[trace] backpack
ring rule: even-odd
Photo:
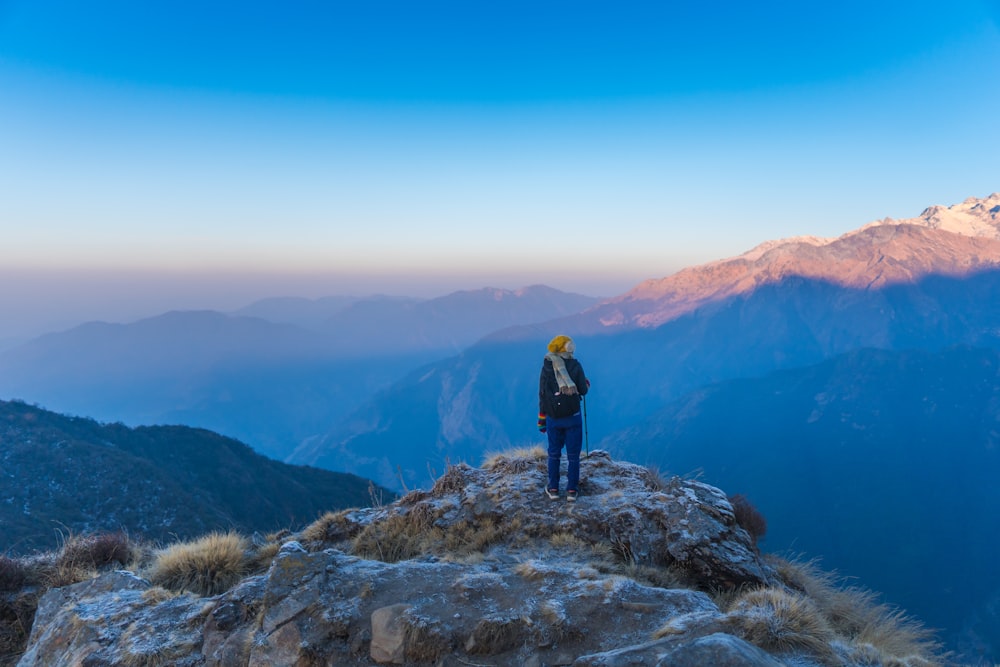
[[[552,412],[551,416],[555,418],[562,418],[569,417],[580,411],[581,396],[578,394],[563,394],[557,391],[551,398],[551,408]]]

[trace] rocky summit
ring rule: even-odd
[[[299,532],[277,536],[267,564],[213,596],[156,586],[141,571],[108,571],[88,581],[50,590],[40,600],[21,667],[64,665],[290,666],[335,665],[535,666],[856,665],[938,665],[933,644],[915,623],[872,602],[871,593],[837,589],[812,567],[761,555],[754,542],[763,522],[747,520],[747,507],[707,484],[678,478],[663,479],[654,471],[595,452],[583,460],[580,499],[551,501],[545,494],[545,453],[538,448],[493,456],[480,468],[455,464],[428,490],[412,491],[392,504],[328,514]]]

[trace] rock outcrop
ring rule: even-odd
[[[220,667],[280,665],[572,665],[579,667],[738,665],[769,667],[791,660],[797,665],[923,665],[931,662],[884,661],[878,648],[832,628],[801,585],[762,558],[722,491],[696,481],[659,478],[654,472],[595,452],[585,460],[579,501],[551,501],[543,495],[545,460],[538,450],[494,457],[481,468],[455,465],[428,491],[415,491],[389,506],[329,514],[297,534],[288,535],[265,572],[248,577],[223,594],[212,597],[160,589],[130,572],[112,572],[87,582],[49,591],[41,600],[21,667],[64,665],[208,665]],[[730,606],[743,590],[758,593]]]

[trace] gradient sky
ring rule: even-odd
[[[912,218],[930,204],[948,204],[1000,190],[1000,1],[888,2],[444,2],[370,0],[274,3],[0,0],[0,312],[0,341],[91,318],[124,319],[182,307],[234,308],[261,296],[383,292],[432,295],[456,289],[537,284],[607,296],[686,266],[741,253],[763,240],[806,234],[833,237],[879,217]]]

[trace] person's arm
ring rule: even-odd
[[[546,414],[547,405],[546,400],[545,364],[543,361],[539,382],[539,415]]]
[[[547,433],[547,415],[546,411],[545,382],[545,364],[543,363],[540,375],[539,386],[539,406],[537,426],[539,431],[542,433]]]
[[[585,375],[582,364],[575,364],[574,372],[572,374],[572,378],[577,387],[578,393],[582,396],[588,393],[590,384]]]

